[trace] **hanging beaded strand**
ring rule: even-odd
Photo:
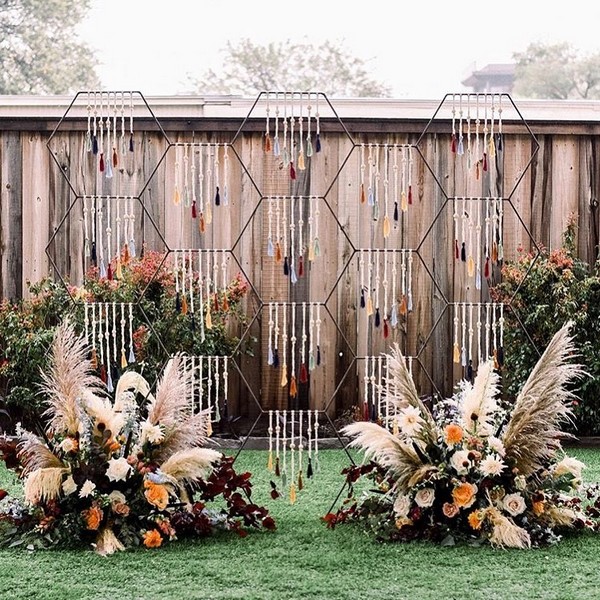
[[[290,115],[289,150],[289,175],[291,180],[296,180],[296,172],[295,167],[296,159],[295,152],[294,129],[295,118],[294,115],[294,95],[293,91],[290,95],[291,99],[290,110]]]
[[[275,411],[275,464],[274,471],[276,476],[280,476],[281,472],[280,463],[280,437],[281,431],[280,416],[280,412],[277,408]],[[274,139],[277,140],[277,137]]]
[[[311,100],[311,94],[312,93],[308,92],[307,97],[307,124],[306,147],[306,156],[309,158],[313,156],[313,148],[311,136],[311,113],[312,109]]]
[[[308,361],[309,365],[309,371],[313,371],[316,365],[315,359],[316,353],[316,339],[314,335],[315,322],[314,311],[314,303],[310,303],[309,308],[309,357]]]
[[[109,113],[110,111],[110,92],[107,95],[107,109],[106,120],[107,142],[107,149],[105,167],[105,176],[108,180],[113,177],[112,157],[111,134],[111,118]]]
[[[322,147],[320,133],[320,120],[319,103],[319,99],[320,93],[316,93],[316,103],[315,122],[316,126],[315,139],[315,149],[316,153],[321,152]]]
[[[297,395],[296,363],[296,344],[297,340],[296,331],[296,304],[294,301],[291,305],[291,334],[290,338],[291,352],[291,366],[290,377],[289,394],[292,399],[296,399]]]
[[[263,144],[263,149],[265,153],[270,153],[272,149],[272,146],[270,134],[270,125],[269,121],[270,117],[270,93],[265,91],[266,99],[266,106],[265,113],[266,111],[265,130]]]
[[[297,486],[299,492],[303,489],[303,482],[302,475],[303,467],[302,463],[304,447],[303,438],[303,419],[304,411],[300,410],[298,412],[299,430],[298,435],[299,439],[298,450],[298,473]]]
[[[297,276],[295,260],[295,231],[296,227],[294,219],[294,196],[290,196],[290,220],[289,224],[290,234],[290,255],[289,270],[290,280],[292,284],[297,283]]]
[[[302,302],[302,320],[301,343],[300,364],[299,377],[299,381],[302,385],[308,382],[308,372],[306,362],[306,350],[308,338],[307,331],[307,325],[306,321],[307,317],[307,309],[306,302]]]
[[[294,504],[296,500],[295,470],[295,455],[294,453],[296,448],[295,437],[295,411],[292,409],[290,412],[290,426],[291,430],[290,447],[290,469],[291,481],[289,495],[291,504]]]
[[[280,386],[283,388],[288,385],[287,358],[287,343],[288,339],[287,328],[287,304],[282,304],[282,362],[281,375]]]
[[[360,180],[359,195],[359,200],[360,204],[366,204],[365,181],[365,171],[366,167],[365,162],[365,144],[361,142],[360,149],[360,157],[359,176]]]
[[[397,284],[397,251],[394,250],[392,253],[392,275],[391,292],[392,296],[391,303],[390,324],[394,329],[398,324],[398,317]]]
[[[389,215],[389,177],[388,173],[389,167],[389,149],[387,144],[385,144],[383,149],[384,153],[384,177],[383,181],[384,189],[384,215],[382,229],[383,238],[386,239],[389,237],[391,231],[391,227]]]
[[[320,341],[321,323],[322,323],[320,315],[320,304],[315,303],[316,307],[316,322],[315,320],[316,326],[316,365],[319,366],[321,365],[321,354]]]
[[[306,169],[305,161],[304,148],[303,118],[303,94],[304,93],[300,92],[299,105],[299,148],[298,152],[297,161],[298,170],[303,171]]]
[[[269,310],[268,333],[268,338],[267,361],[268,366],[272,366],[274,362],[273,347],[273,340],[272,340],[274,324],[274,308],[273,303],[269,303]]]
[[[276,158],[280,156],[279,128],[279,116],[280,112],[279,103],[279,92],[275,92],[275,124],[274,133],[273,150],[273,154]]]
[[[125,316],[125,304],[120,302],[120,320],[121,342],[121,352],[120,361],[121,369],[126,369],[127,365],[127,357],[125,351],[125,329],[126,325]]]
[[[130,343],[129,348],[129,352],[128,361],[130,365],[136,362],[136,358],[134,352],[134,348],[133,325],[133,314],[132,303],[128,303],[129,311],[129,316],[128,314],[129,322],[129,341]]]

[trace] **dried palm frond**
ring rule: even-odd
[[[531,541],[529,533],[524,529],[515,524],[513,521],[501,513],[498,509],[492,507],[487,510],[487,515],[492,524],[492,532],[489,539],[492,546],[503,548],[516,548],[523,549],[531,547]]]
[[[187,395],[187,391],[190,381],[191,373],[183,367],[182,354],[177,354],[169,360],[157,385],[156,396],[150,399],[148,406],[148,419],[153,425],[161,424],[167,432],[178,427],[185,415],[189,415],[191,409]]]
[[[161,460],[165,460],[175,453],[184,449],[197,447],[205,445],[209,437],[209,429],[212,409],[208,408],[193,415],[183,419],[176,428],[166,432],[164,437],[157,452],[157,459]]]
[[[33,434],[27,432],[22,437],[17,447],[18,458],[22,467],[22,477],[26,477],[32,472],[40,469],[55,468],[64,468],[65,466],[61,460],[49,449],[45,442]]]
[[[567,436],[559,427],[572,419],[571,400],[577,396],[566,387],[571,383],[582,376],[584,372],[581,365],[567,362],[575,350],[573,340],[569,332],[572,322],[567,322],[554,336],[528,378],[517,398],[509,421],[502,436],[507,459],[512,459],[520,474],[527,476],[539,469],[561,448],[560,438]]]
[[[358,447],[364,451],[366,459],[373,459],[398,479],[397,485],[400,491],[406,492],[410,487],[410,483],[417,473],[423,473],[422,469],[426,464],[422,460],[412,444],[395,436],[386,429],[375,423],[367,422],[357,422],[345,426],[342,430],[342,434],[355,438],[350,442],[349,447]],[[426,465],[434,469],[434,465]]]
[[[213,464],[221,458],[221,453],[215,450],[206,448],[190,448],[175,453],[168,458],[160,467],[160,471],[167,476],[171,477],[181,483],[190,483],[200,478],[204,477]]]
[[[406,364],[405,358],[398,344],[396,343],[392,345],[391,350],[387,357],[388,372],[383,385],[382,394],[384,400],[396,413],[409,406],[417,408],[424,423],[423,430],[430,439],[435,439],[435,424],[432,415],[420,398],[418,394],[411,374]]]
[[[48,370],[41,373],[42,379],[41,390],[47,397],[48,408],[43,414],[49,418],[48,431],[55,434],[62,434],[75,435],[79,426],[79,411],[77,403],[78,399],[104,393],[103,381],[93,373],[87,355],[88,350],[85,338],[77,334],[69,319],[65,319],[57,328],[53,340]]]
[[[27,502],[34,505],[44,501],[52,500],[58,498],[61,492],[62,481],[64,474],[69,472],[69,468],[50,467],[45,468],[40,468],[30,472],[24,483],[24,495]]]
[[[474,434],[488,435],[492,433],[492,419],[498,410],[497,396],[499,389],[499,375],[495,372],[492,360],[488,360],[479,366],[473,385],[466,388],[462,402],[462,419],[466,430]]]
[[[117,551],[121,551],[125,550],[125,546],[119,541],[111,527],[105,526],[98,533],[95,544],[95,549],[96,553],[102,556],[110,555]]]

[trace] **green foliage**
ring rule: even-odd
[[[223,64],[217,72],[210,69],[197,78],[190,77],[191,84],[198,93],[254,95],[262,91],[279,90],[314,90],[338,97],[388,97],[391,91],[388,85],[377,81],[370,76],[367,62],[352,55],[339,43],[328,40],[317,46],[308,41],[296,42],[290,41],[261,45],[246,37],[236,44],[228,42],[223,52]]]
[[[514,92],[515,96],[534,98],[564,99],[575,98],[591,99],[600,97],[600,53],[581,55],[569,43],[545,44],[537,42],[530,44],[524,52],[513,54],[516,62]]]
[[[490,291],[495,301],[510,302],[511,310],[505,311],[504,344],[505,348],[504,389],[508,396],[514,398],[544,349],[556,331],[568,320],[574,321],[573,334],[580,355],[579,360],[589,375],[578,385],[577,394],[581,400],[574,405],[576,434],[581,435],[600,435],[600,314],[600,262],[591,267],[575,256],[576,223],[572,218],[563,236],[563,248],[549,252],[543,249],[540,255],[523,254],[514,262],[505,262],[502,273],[502,282]]]
[[[0,6],[0,94],[61,94],[72,93],[83,87],[93,88],[98,86],[98,79],[94,70],[97,62],[90,47],[78,40],[75,29],[89,8],[90,0],[5,0]]]
[[[30,286],[30,298],[13,303],[5,301],[0,305],[0,408],[6,408],[11,415],[13,428],[17,420],[32,429],[42,410],[43,399],[38,395],[40,373],[47,365],[49,349],[57,326],[66,315],[70,315],[78,330],[83,332],[85,315],[83,300],[90,302],[140,302],[134,313],[133,329],[136,363],[130,367],[142,373],[151,384],[156,381],[168,357],[178,352],[199,355],[232,356],[239,343],[237,334],[247,322],[241,303],[249,288],[239,275],[233,279],[225,292],[211,298],[212,328],[205,330],[205,338],[201,339],[199,326],[200,312],[196,306],[195,316],[177,309],[174,276],[170,263],[165,262],[163,253],[146,251],[142,258],[131,258],[123,268],[121,279],[99,278],[98,268],[90,269],[81,288],[67,288],[61,283],[47,279]],[[198,281],[194,281],[197,296]]]

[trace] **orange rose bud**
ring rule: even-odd
[[[153,529],[149,531],[146,531],[143,535],[143,543],[146,548],[157,548],[161,546],[163,539],[158,530]]]

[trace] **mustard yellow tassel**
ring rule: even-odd
[[[272,451],[269,451],[267,468],[271,473],[273,470],[273,460]]]
[[[212,222],[212,210],[210,207],[210,203],[207,207],[205,218],[205,221],[206,225],[210,225]]]
[[[454,343],[453,352],[453,362],[457,364],[460,362],[460,351],[459,346],[457,342]]]
[[[390,220],[388,215],[384,215],[383,226],[383,237],[385,238],[389,237],[391,231]]]
[[[212,329],[212,319],[210,306],[210,302],[208,302],[207,305],[206,315],[205,322],[205,327],[208,329]]]
[[[209,417],[207,428],[207,433],[205,434],[209,437],[211,437],[213,432],[212,423]]]
[[[296,502],[296,488],[294,483],[292,483],[290,487],[290,503],[293,504]]]
[[[370,316],[374,313],[372,299],[370,295],[367,297],[366,308],[366,312],[367,316]]]
[[[305,163],[304,154],[301,150],[298,155],[297,165],[299,170],[305,170]]]
[[[174,193],[173,199],[173,203],[176,205],[179,205],[181,200],[180,193],[178,187],[176,187]]]
[[[467,265],[467,272],[469,277],[473,277],[474,275],[475,268],[473,256],[472,258],[471,254],[468,258]]]
[[[122,266],[121,262],[120,257],[117,258],[116,269],[116,275],[117,279],[122,279]]]
[[[287,373],[287,366],[284,364],[282,367],[281,381],[280,382],[281,387],[285,387],[286,386],[288,382]]]
[[[401,196],[401,210],[404,212],[406,212],[408,208],[407,196],[405,191],[402,191]]]
[[[126,355],[124,349],[122,349],[121,354],[121,368],[124,369],[126,368],[128,364]]]
[[[394,419],[393,424],[393,430],[392,432],[394,436],[398,436],[399,434],[399,430],[398,421],[395,417]]]

